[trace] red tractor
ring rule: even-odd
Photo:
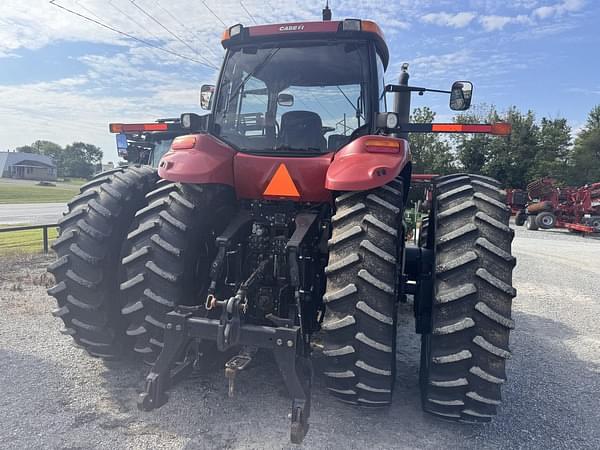
[[[406,246],[403,216],[412,179],[408,132],[460,132],[509,134],[507,125],[409,124],[410,93],[443,92],[450,95],[450,108],[464,111],[471,104],[472,84],[457,81],[448,92],[410,86],[405,66],[398,84],[384,84],[389,55],[382,32],[374,22],[354,19],[334,21],[325,13],[323,21],[229,28],[221,40],[227,52],[216,87],[204,86],[202,99],[210,115],[183,114],[181,122],[190,133],[176,138],[159,163],[158,176],[148,167],[117,169],[92,180],[70,204],[55,245],[58,260],[49,267],[58,284],[49,291],[59,302],[54,314],[64,320],[65,332],[92,355],[112,358],[136,352],[152,365],[138,406],[148,411],[167,402],[166,390],[216,352],[234,352],[225,369],[232,392],[236,373],[249,364],[258,348],[272,351],[292,399],[290,440],[300,443],[308,429],[312,372],[311,352],[322,351],[326,363],[322,373],[330,393],[344,402],[369,407],[389,406],[396,377],[396,335],[398,302],[407,294],[413,297],[416,332],[422,335],[420,380],[423,410],[442,418],[466,422],[488,422],[496,413],[506,375],[513,298],[510,211],[497,181],[480,175],[458,174],[433,179],[431,208],[420,246]],[[386,105],[386,93],[395,93],[393,105]]]

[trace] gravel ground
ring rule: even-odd
[[[514,281],[519,293],[513,304],[517,327],[510,342],[514,355],[508,366],[508,382],[503,391],[505,403],[494,423],[481,426],[460,425],[437,420],[421,413],[417,382],[419,340],[412,332],[411,305],[403,305],[398,355],[399,369],[393,407],[379,410],[359,409],[336,402],[328,396],[319,376],[315,381],[311,426],[304,448],[549,448],[600,448],[600,259],[600,240],[558,232],[529,232],[519,227],[513,248],[518,260]],[[287,412],[290,404],[272,359],[266,354],[238,378],[237,397],[228,400],[226,382],[220,369],[187,380],[173,390],[169,404],[151,413],[138,412],[135,402],[146,369],[134,363],[105,364],[86,355],[58,332],[60,322],[49,314],[55,303],[44,292],[50,280],[43,270],[49,259],[41,256],[18,260],[3,258],[0,279],[0,448],[188,448],[289,448]]]

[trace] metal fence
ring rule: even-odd
[[[41,229],[43,238],[43,249],[45,254],[49,253],[49,249],[48,228],[57,228],[59,224],[43,224],[41,225],[34,225],[20,226],[0,228],[0,233],[13,232],[30,230]]]

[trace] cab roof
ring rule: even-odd
[[[291,40],[318,39],[364,39],[373,40],[386,68],[389,61],[389,51],[385,42],[384,35],[380,27],[374,21],[355,19],[347,19],[340,21],[297,22],[261,25],[245,27],[241,24],[237,24],[225,30],[222,39],[222,46],[227,49],[231,47],[254,43],[267,42],[278,42]]]

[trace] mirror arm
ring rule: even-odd
[[[385,92],[420,92],[418,93],[429,92],[440,93],[451,94],[451,91],[443,90],[432,89],[420,87],[413,86],[395,85],[389,84],[391,85],[386,85]]]

